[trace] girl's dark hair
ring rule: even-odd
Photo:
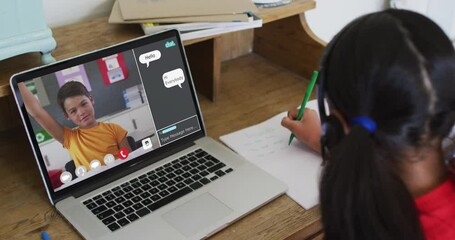
[[[87,89],[86,88],[82,83],[75,81],[69,81],[64,84],[59,90],[57,94],[57,101],[63,112],[67,112],[66,111],[64,107],[64,103],[67,98],[77,96],[85,96],[89,97],[91,96]]]
[[[388,9],[384,11],[363,16],[353,21],[340,32],[329,45],[329,51],[322,61],[325,93],[333,108],[340,112],[347,122],[358,116],[367,116],[377,124],[376,132],[371,133],[359,126],[351,126],[348,134],[339,139],[330,152],[330,157],[323,169],[320,190],[320,198],[322,218],[326,239],[409,239],[416,240],[424,237],[413,198],[398,174],[397,164],[404,149],[424,146],[430,139],[446,137],[453,125],[455,118],[455,58],[452,43],[438,26],[426,17],[409,11]]]

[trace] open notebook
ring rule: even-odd
[[[263,122],[234,132],[220,137],[221,141],[242,156],[287,184],[288,188],[287,195],[307,210],[319,203],[319,179],[322,168],[321,166],[322,160],[320,155],[309,148],[299,141],[295,140],[288,146],[290,131],[281,126],[281,119],[286,116],[288,112],[282,112]],[[318,111],[317,102],[315,99],[307,103],[306,107]]]

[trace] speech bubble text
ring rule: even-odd
[[[156,50],[146,53],[140,55],[139,58],[140,63],[145,64],[147,65],[147,69],[149,67],[149,63],[153,61],[155,61],[161,58],[161,52],[159,50]]]
[[[180,68],[164,73],[162,77],[163,78],[163,82],[166,88],[170,88],[175,86],[177,85],[181,88],[182,88],[181,84],[185,81],[185,77],[182,69]]]

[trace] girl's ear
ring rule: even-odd
[[[69,120],[69,117],[67,113],[66,114],[66,110],[64,113],[64,117],[68,120]]]
[[[333,115],[337,120],[338,118],[339,123],[341,126],[343,130],[344,135],[348,134],[350,130],[350,129],[349,125],[346,120],[339,111],[335,110],[331,110],[331,115]]]
[[[96,104],[95,103],[95,101],[93,97],[91,95],[89,98],[91,102],[92,105]]]

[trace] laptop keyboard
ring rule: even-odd
[[[193,152],[165,164],[113,188],[84,201],[83,204],[105,224],[111,231],[115,231],[173,201],[233,171],[233,169],[227,166],[219,160],[202,150],[198,149]]]

